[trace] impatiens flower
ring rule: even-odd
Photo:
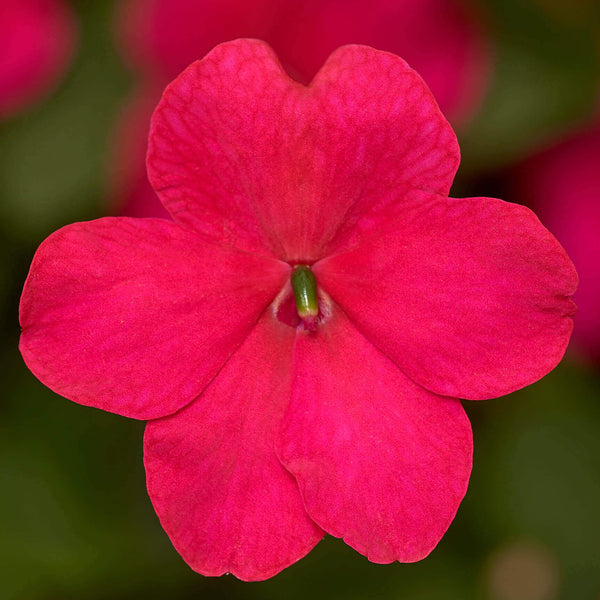
[[[36,99],[53,85],[64,70],[71,56],[75,39],[75,22],[68,5],[64,0],[0,0],[0,119],[4,118]]]
[[[110,218],[67,226],[47,238],[35,256],[21,301],[21,352],[31,371],[53,390],[76,402],[147,421],[143,453],[149,494],[161,522],[177,550],[194,570],[210,576],[229,572],[246,581],[268,578],[305,555],[327,533],[340,538],[374,562],[416,561],[428,555],[446,531],[466,491],[472,463],[472,433],[459,398],[484,399],[505,394],[539,379],[560,361],[571,333],[576,272],[564,251],[528,208],[490,198],[447,198],[460,156],[455,136],[423,81],[401,58],[363,46],[346,46],[333,53],[308,87],[290,79],[268,46],[256,40],[240,40],[221,45],[183,72],[166,90],[152,120],[148,161],[150,179],[173,220]]]
[[[445,114],[455,123],[465,121],[479,103],[486,85],[491,64],[489,45],[482,31],[480,19],[457,0],[121,0],[118,17],[119,39],[125,58],[139,76],[140,82],[138,89],[121,116],[114,145],[113,201],[117,212],[131,216],[168,216],[148,182],[144,162],[150,116],[165,86],[189,64],[206,54],[215,44],[239,37],[253,37],[265,40],[274,48],[287,72],[301,83],[308,83],[332,51],[340,45],[352,43],[366,44],[401,55],[424,77]]]
[[[600,142],[600,123],[585,132],[570,137],[524,162],[514,174],[515,192],[521,200],[531,205],[538,213],[543,222],[551,229],[570,254],[581,276],[581,282],[577,293],[578,317],[572,340],[575,351],[582,357],[600,365]]]

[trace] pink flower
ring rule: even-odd
[[[78,403],[149,421],[143,442],[149,495],[162,524],[178,551],[194,570],[210,576],[230,572],[247,581],[268,578],[305,555],[327,533],[340,538],[374,562],[415,561],[427,556],[446,531],[465,493],[471,469],[472,439],[470,424],[458,398],[485,399],[510,392],[540,378],[559,362],[570,337],[576,274],[564,251],[528,208],[489,198],[448,199],[447,195],[460,159],[456,138],[423,81],[399,57],[358,45],[337,49],[308,88],[290,79],[266,44],[250,39],[222,44],[182,73],[166,90],[152,120],[148,161],[150,179],[173,220],[110,218],[67,226],[46,239],[34,259],[21,301],[21,351],[31,371],[52,389]]]
[[[76,25],[68,5],[62,0],[0,0],[0,119],[6,117],[35,100],[52,86],[63,72],[72,55],[75,39]]]
[[[240,37],[252,37],[265,40],[273,46],[286,70],[299,82],[308,83],[332,51],[343,44],[354,43],[366,44],[401,55],[425,78],[442,109],[455,123],[465,121],[478,105],[486,86],[490,67],[490,50],[477,17],[456,0],[129,0],[121,2],[118,21],[120,43],[125,57],[141,80],[138,90],[121,116],[114,145],[114,172],[111,196],[117,212],[131,216],[168,216],[148,182],[144,161],[150,116],[165,86],[191,62],[201,57],[218,43]]]
[[[553,230],[572,258],[581,276],[581,282],[577,292],[578,316],[573,335],[573,348],[582,356],[600,365],[600,167],[600,123],[583,133],[570,137],[523,163],[515,174],[514,180],[516,195],[536,210],[545,224]]]

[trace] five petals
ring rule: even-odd
[[[540,378],[560,360],[571,331],[576,274],[564,251],[528,209],[490,198],[446,198],[460,158],[456,138],[426,86],[401,58],[361,46],[345,46],[334,53],[308,87],[291,80],[267,45],[253,39],[219,45],[203,60],[193,64],[167,88],[152,121],[148,166],[151,180],[174,220],[117,218],[70,225],[50,236],[37,252],[21,300],[21,351],[30,369],[49,387],[77,402],[149,421],[143,442],[149,493],[159,518],[178,551],[195,571],[211,576],[229,572],[244,580],[266,579],[305,555],[328,531],[376,562],[413,561],[426,557],[446,531],[466,491],[472,463],[472,433],[459,397],[478,399],[502,394]],[[280,307],[289,300],[291,268],[300,261],[312,265],[326,307],[314,332],[282,321]]]

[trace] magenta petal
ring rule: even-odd
[[[62,228],[42,243],[34,258],[21,300],[20,313],[22,332],[20,348],[28,367],[45,385],[71,400],[134,418],[149,419],[166,415],[186,405],[200,393],[247,335],[261,313],[285,283],[290,268],[286,265],[205,242],[202,238],[165,220],[148,219],[107,218],[85,223],[78,223]]]
[[[245,342],[196,401],[175,415],[148,423],[144,440],[144,451],[148,490],[162,525],[180,554],[194,570],[205,575],[217,576],[229,572],[244,580],[260,580],[269,578],[307,554],[324,534],[305,513],[295,479],[279,464],[274,449],[275,437],[290,396],[292,351],[294,340],[294,329],[282,324],[269,314],[259,322]]]
[[[76,34],[76,23],[68,3],[61,0],[1,0],[0,5],[0,119],[36,99],[53,85],[65,69],[73,51]]]
[[[353,250],[330,257],[315,265],[316,276],[323,287],[353,320],[366,337],[395,362],[412,379],[437,394],[470,399],[482,399],[503,395],[537,380],[553,368],[562,358],[572,330],[575,307],[570,298],[577,286],[577,274],[566,253],[530,210],[522,206],[488,198],[447,199],[419,192],[406,197],[377,235],[362,240]]]
[[[152,120],[148,159],[149,176],[162,201],[175,219],[246,250],[259,251],[290,261],[313,261],[327,254],[364,213],[396,200],[407,187],[447,193],[460,159],[456,138],[421,78],[396,56],[361,46],[347,46],[334,52],[308,89],[292,81],[284,72],[270,48],[257,40],[239,40],[218,46],[201,61],[194,63],[167,88]]]
[[[292,402],[283,422],[278,451],[282,463],[296,477],[308,513],[321,528],[344,541],[374,562],[385,563],[394,561],[411,562],[424,558],[436,545],[450,524],[466,491],[472,463],[472,438],[470,424],[459,401],[434,395],[414,383],[360,334],[336,306],[331,319],[313,334],[300,333],[297,338]]]

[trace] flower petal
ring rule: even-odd
[[[77,223],[63,228],[44,241],[35,255],[21,300],[20,313],[22,332],[20,348],[28,367],[48,387],[74,401],[134,418],[149,419],[166,415],[186,405],[200,393],[247,335],[261,313],[285,283],[290,271],[287,265],[205,242],[201,237],[165,220],[152,219],[105,218],[86,223]]]
[[[166,207],[175,219],[245,250],[260,251],[291,262],[311,262],[326,255],[366,212],[396,200],[405,188],[418,188],[447,193],[460,159],[456,138],[421,78],[396,56],[361,46],[347,46],[334,52],[308,89],[292,81],[284,72],[270,48],[257,40],[239,40],[218,46],[201,61],[194,63],[167,88],[152,120],[148,159],[149,177]]]
[[[61,0],[3,0],[0,4],[0,39],[2,43],[2,51],[0,55],[0,119],[34,100],[56,82],[65,69],[72,54],[75,43],[77,26],[69,4]]]
[[[313,267],[318,281],[351,318],[364,335],[397,364],[412,379],[437,394],[470,399],[484,399],[505,394],[536,381],[557,365],[564,353],[573,325],[574,305],[570,298],[577,284],[577,275],[566,253],[530,210],[522,206],[489,198],[449,199],[419,192],[407,196],[394,214],[380,215],[381,228],[377,235],[365,238],[352,250],[325,259]]]
[[[242,580],[261,580],[272,576],[304,556],[324,535],[305,513],[295,479],[279,464],[274,450],[275,436],[290,396],[292,351],[295,330],[281,323],[267,312],[244,343],[197,400],[177,414],[148,423],[144,439],[144,452],[149,494],[163,526],[179,553],[194,570],[205,575],[215,576],[230,572]]]
[[[415,384],[361,335],[335,305],[331,319],[319,327],[316,333],[299,333],[295,350],[294,386],[291,404],[283,422],[278,451],[282,463],[297,478],[308,514],[327,532],[340,538],[374,562],[387,563],[395,560],[410,562],[422,559],[434,548],[448,527],[466,491],[472,463],[472,438],[470,424],[459,401],[434,395]]]

